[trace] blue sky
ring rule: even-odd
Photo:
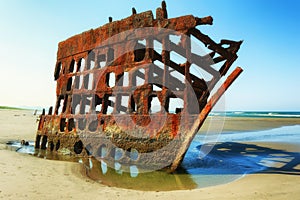
[[[243,67],[244,72],[229,90],[226,96],[226,110],[277,110],[300,111],[300,94],[299,90],[300,84],[300,67],[298,63],[300,42],[300,1],[294,0],[280,0],[276,1],[266,0],[226,0],[222,1],[216,0],[166,0],[170,18],[189,14],[201,17],[209,15],[214,16],[214,26],[199,27],[203,32],[209,35],[216,41],[222,39],[245,40],[238,54],[239,58],[233,65]],[[160,5],[160,0],[147,1],[135,0],[87,1],[55,0],[47,1],[19,0],[0,0],[0,70],[0,88],[1,94],[0,105],[19,106],[49,106],[55,104],[55,83],[53,79],[53,73],[56,60],[57,44],[71,36],[93,28],[96,28],[108,22],[108,17],[112,16],[114,20],[121,19],[131,14],[131,8],[135,7],[138,12],[149,10],[155,11]]]

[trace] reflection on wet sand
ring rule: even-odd
[[[115,169],[108,167],[105,161],[100,160],[100,161],[91,158],[83,160],[83,165],[85,168],[85,172],[87,176],[96,181],[106,185],[111,186],[130,189],[140,190],[155,191],[180,190],[191,189],[197,188],[197,184],[195,183],[190,175],[186,173],[184,174],[170,174],[163,171],[157,171],[142,173],[139,171],[138,167],[134,165],[130,166],[124,166],[117,162],[115,164]]]
[[[72,157],[66,151],[64,155],[47,151],[34,149],[33,142],[29,142],[29,145],[21,145],[20,142],[10,142],[7,146],[8,149],[22,153],[31,154],[37,157],[45,159],[68,161],[77,162],[81,163],[84,174],[95,181],[109,186],[123,188],[138,190],[155,191],[182,190],[200,188],[227,183],[238,179],[247,174],[267,173],[278,174],[300,175],[300,154],[299,145],[294,146],[290,143],[254,142],[223,142],[202,144],[196,140],[192,143],[185,157],[181,166],[175,173],[170,174],[163,170],[159,171],[147,172],[143,171],[139,166],[133,165],[127,166],[119,163],[117,159],[109,162],[102,159]],[[206,148],[211,150],[205,157],[200,156]],[[263,134],[258,134],[260,138]],[[113,168],[108,166],[114,166]]]

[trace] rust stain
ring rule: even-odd
[[[120,160],[126,163],[135,163],[142,165],[167,163],[166,167],[173,171],[179,166],[190,143],[214,105],[219,98],[241,72],[240,68],[233,72],[215,95],[211,96],[210,92],[227,72],[237,58],[236,54],[240,47],[241,41],[222,40],[218,43],[200,31],[197,27],[203,25],[212,25],[213,21],[211,16],[200,18],[190,15],[169,19],[164,1],[162,7],[157,9],[155,19],[151,11],[139,13],[134,9],[131,16],[118,21],[112,21],[98,28],[81,33],[59,43],[57,55],[57,62],[54,72],[54,78],[57,83],[56,93],[57,101],[52,114],[52,107],[47,115],[43,112],[40,118],[35,145],[36,149],[45,149],[58,152],[68,150],[72,155],[103,157],[101,153],[104,145],[107,149],[107,157],[113,158],[116,148],[120,148],[127,152],[135,150],[139,153],[138,159],[133,161],[126,153]],[[209,52],[205,55],[200,55],[192,51],[191,37],[205,45]],[[195,66],[211,76],[208,80],[194,74],[190,69]],[[177,56],[186,59],[182,64],[170,56],[175,52]],[[184,103],[178,108],[174,99],[180,100]],[[173,30],[168,35],[162,29]],[[179,37],[178,41],[173,41],[170,37]],[[142,154],[153,152],[152,157]],[[212,66],[219,63],[219,70]],[[155,111],[154,100],[159,109]],[[156,49],[157,43],[162,49]],[[131,31],[131,36],[125,33]],[[191,100],[193,95],[197,99]]]

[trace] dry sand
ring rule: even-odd
[[[0,198],[3,199],[104,199],[198,199],[294,199],[300,199],[300,180],[299,175],[269,174],[262,174],[248,175],[236,181],[227,184],[200,189],[164,192],[147,192],[123,189],[104,186],[80,175],[80,164],[68,162],[46,160],[27,155],[17,153],[6,149],[5,142],[12,139],[17,140],[23,139],[28,140],[34,140],[36,125],[36,116],[32,116],[32,111],[0,110]],[[267,123],[272,127],[277,127],[286,124],[299,124],[299,119],[294,120],[275,120]],[[251,120],[245,118],[245,121],[238,121],[238,126],[251,129],[255,124],[249,125]],[[226,120],[225,129],[237,129],[234,120]],[[259,121],[262,127],[266,127],[265,123]],[[290,149],[286,145],[285,149]]]

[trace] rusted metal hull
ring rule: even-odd
[[[108,162],[115,162],[117,150],[122,150],[122,155],[117,160],[122,163],[139,165],[150,169],[168,167],[173,171],[179,166],[190,143],[209,113],[220,97],[242,71],[239,67],[233,71],[215,95],[209,96],[211,91],[237,58],[236,54],[242,42],[223,40],[217,43],[199,31],[195,26],[212,24],[212,17],[197,18],[191,15],[168,19],[165,2],[162,7],[157,9],[155,20],[151,11],[137,14],[134,8],[132,16],[122,20],[109,23],[101,27],[74,36],[59,44],[54,77],[57,82],[56,96],[57,100],[53,114],[50,108],[48,115],[41,115],[36,138],[36,148],[45,149],[82,156],[92,156],[104,159]],[[210,52],[205,55],[199,55],[193,51],[191,37],[204,44]],[[192,72],[193,66],[211,76],[207,79],[198,77]],[[219,70],[212,66],[217,63],[222,63]],[[180,106],[173,102],[174,99],[183,102]],[[153,112],[158,104],[159,109]],[[178,58],[172,57],[174,52]],[[172,40],[176,37],[177,41]]]

